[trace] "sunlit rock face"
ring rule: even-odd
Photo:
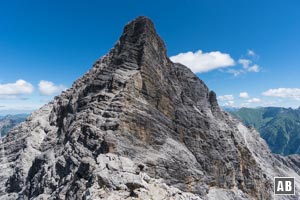
[[[71,88],[34,113],[23,123],[11,131],[0,145],[0,199],[157,199],[273,199],[273,176],[293,176],[300,181],[297,157],[292,159],[279,157],[275,158],[257,132],[248,129],[219,108],[215,93],[209,90],[205,84],[186,67],[180,64],[171,62],[167,56],[165,44],[157,34],[152,21],[145,17],[139,17],[125,26],[122,36],[109,53],[97,61],[88,73],[74,83]],[[297,199],[297,195],[288,197]]]

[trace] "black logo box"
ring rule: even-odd
[[[274,194],[277,195],[295,195],[295,178],[293,177],[274,177]],[[290,188],[287,186],[288,182],[291,183]],[[282,189],[283,187],[283,191],[277,189]],[[288,189],[292,189],[288,191],[285,190]]]

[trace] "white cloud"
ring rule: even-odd
[[[257,56],[257,54],[252,50],[248,50],[247,53],[248,56]]]
[[[244,73],[246,73],[242,70],[229,69],[225,72],[232,74],[233,74],[233,76],[237,77],[238,76]]]
[[[261,102],[261,99],[257,98],[252,98],[247,101],[249,103],[257,103]]]
[[[58,93],[66,89],[67,88],[63,85],[56,85],[52,82],[43,80],[41,80],[39,84],[39,90],[40,94],[45,95],[53,95]]]
[[[12,99],[17,98],[18,95],[27,94],[31,94],[34,90],[34,88],[31,83],[25,81],[25,80],[20,79],[13,83],[0,84],[0,98],[3,99]]]
[[[251,60],[247,59],[240,59],[239,58],[238,63],[242,65],[244,69],[247,69],[252,62]]]
[[[228,106],[233,107],[235,106],[235,102],[233,101],[229,101],[225,103],[224,102],[224,106]]]
[[[241,92],[239,95],[240,98],[246,98],[244,99],[249,98],[249,94],[246,92]]]
[[[260,67],[256,64],[252,66],[247,69],[249,72],[259,72],[260,71]]]
[[[232,95],[225,95],[221,96],[218,96],[218,100],[223,101],[230,101],[234,100],[234,96]]]
[[[177,55],[170,57],[170,58],[173,62],[177,62],[187,66],[188,67],[195,73],[207,72],[218,68],[223,68],[235,65],[235,61],[234,60],[229,54],[223,53],[219,51],[215,51],[206,53],[204,53],[200,50],[199,50],[194,53],[190,51],[185,53],[181,53]]]
[[[300,100],[300,88],[278,88],[276,89],[270,89],[262,93],[262,95],[272,97],[291,98],[290,99]]]
[[[248,59],[241,58],[237,61],[241,66],[242,64],[242,68],[236,69],[229,69],[225,72],[233,74],[235,77],[240,75],[245,74],[249,72],[259,72],[261,71],[260,66],[256,64],[252,64],[253,62],[252,60]]]
[[[249,72],[259,72],[260,70],[260,69],[259,65],[255,64],[251,66],[252,62],[251,60],[247,59],[240,59],[239,58],[238,63],[242,65],[245,70]]]

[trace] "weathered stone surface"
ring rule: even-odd
[[[298,158],[289,159],[273,156],[264,142],[254,130],[250,130],[224,112],[220,110],[214,93],[184,65],[172,63],[167,57],[165,45],[156,32],[152,22],[148,18],[140,17],[127,24],[120,39],[109,53],[94,64],[92,69],[58,97],[35,113],[24,123],[11,131],[0,146],[0,164],[1,168],[0,175],[0,199],[79,199],[215,199],[221,196],[225,199],[273,199],[273,177],[280,175],[288,176],[292,175],[300,180]],[[299,187],[295,197],[299,198]]]

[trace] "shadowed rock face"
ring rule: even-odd
[[[153,24],[147,17],[139,17],[125,26],[122,36],[111,51],[95,63],[90,71],[74,83],[71,88],[31,115],[25,122],[11,131],[0,146],[0,194],[0,199],[83,199],[125,199],[129,197],[140,199],[189,198],[200,199],[231,199],[235,198],[246,199],[272,199],[272,176],[300,176],[295,172],[299,169],[297,156],[292,159],[276,158],[272,155],[264,142],[254,130],[249,130],[220,109],[216,99],[216,94],[211,90],[185,66],[170,61],[167,56],[165,45],[156,32]]]

